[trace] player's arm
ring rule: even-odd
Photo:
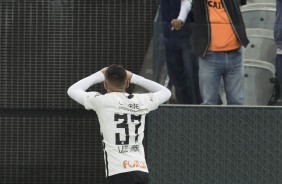
[[[82,79],[75,83],[71,86],[69,88],[67,92],[67,93],[70,97],[71,98],[77,102],[82,105],[84,105],[84,97],[86,93],[86,90],[93,85],[94,85],[103,81],[104,81],[105,77],[104,78],[103,70],[105,70],[106,69],[102,69],[102,70],[95,73],[83,79]]]
[[[177,19],[173,19],[171,22],[172,30],[177,30],[181,29],[181,28],[186,20],[189,13],[191,9],[192,4],[192,0],[181,0],[181,4],[179,16],[178,15]]]
[[[133,74],[131,78],[130,83],[136,84],[144,88],[150,92],[152,92],[155,98],[157,98],[159,102],[159,104],[161,104],[167,101],[168,101],[171,96],[171,91],[165,87],[156,82],[153,81],[140,76],[135,74]]]

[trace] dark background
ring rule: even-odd
[[[72,184],[104,183],[105,172],[101,140],[97,118],[95,112],[88,112],[68,97],[66,93],[69,86],[78,80],[91,74],[104,67],[114,63],[122,65],[135,73],[139,73],[149,46],[152,37],[153,23],[157,8],[157,2],[152,0],[34,0],[0,0],[0,98],[0,184],[41,184],[45,183]],[[94,90],[102,90],[102,87],[98,85]]]
[[[252,107],[240,106],[236,107],[228,106],[163,106],[149,115],[147,125],[147,160],[150,171],[150,183],[153,184],[278,184],[282,183],[282,108],[260,107]]]
[[[114,63],[121,64],[135,73],[139,73],[142,65],[152,37],[153,27],[153,21],[156,13],[157,5],[157,1],[147,0],[55,0],[1,0],[0,3],[1,12],[0,16],[1,25],[0,29],[1,40],[0,87],[1,91],[0,102],[0,108],[9,109],[75,109],[79,106],[67,97],[66,92],[67,88],[73,83],[80,79],[89,75],[104,67]]]

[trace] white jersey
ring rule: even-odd
[[[93,109],[97,113],[100,125],[100,130],[103,136],[105,164],[106,168],[106,176],[110,176],[115,174],[138,170],[138,171],[148,172],[147,165],[145,159],[144,148],[142,144],[144,136],[145,115],[149,112],[155,109],[170,98],[171,92],[165,87],[153,81],[144,78],[135,74],[132,75],[130,82],[131,83],[138,85],[149,91],[151,93],[129,95],[123,92],[113,92],[102,95],[97,92],[85,92],[91,86],[101,82],[105,79],[104,74],[100,71],[99,71],[85,78],[80,80],[68,88],[68,95],[74,100],[89,110]]]
[[[159,104],[159,100],[149,93],[128,95],[127,93],[117,92],[108,93],[104,95],[97,92],[87,92],[84,96],[84,105],[86,109],[96,111],[100,125],[100,130],[103,136],[104,151],[104,155],[106,171],[106,176],[110,176],[115,174],[138,170],[139,171],[148,172],[148,170],[145,158],[144,148],[142,144],[144,136],[145,117],[147,113],[157,108]]]

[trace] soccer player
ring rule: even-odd
[[[73,84],[68,90],[68,95],[74,100],[84,106],[88,110],[94,110],[97,114],[99,120],[101,133],[103,137],[104,159],[105,159],[106,179],[109,184],[143,184],[148,183],[148,170],[145,158],[144,149],[142,142],[144,137],[145,115],[155,109],[161,104],[167,101],[171,97],[171,92],[163,86],[153,81],[149,80],[125,70],[121,65],[111,65]],[[151,93],[135,94],[129,94],[125,92],[130,83],[136,84],[146,89]],[[85,92],[89,87],[103,81],[107,93],[103,95],[98,92]]]

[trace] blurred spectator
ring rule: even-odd
[[[245,27],[240,9],[240,3],[247,3],[240,0],[234,1],[208,0],[210,1],[202,0],[197,0],[193,2],[193,7],[194,21],[192,35],[192,47],[196,55],[200,57],[199,62],[199,77],[201,94],[203,99],[203,104],[212,105],[218,104],[219,100],[219,87],[221,78],[223,78],[225,89],[227,104],[230,105],[242,105],[244,102],[244,72],[241,45],[246,46],[249,42],[245,31]]]
[[[274,35],[275,41],[277,45],[276,66],[276,72],[279,84],[280,90],[280,101],[282,98],[282,0],[276,0],[276,17],[274,31]]]
[[[171,84],[175,87],[175,93],[177,102],[181,104],[201,104],[201,98],[199,89],[198,74],[198,60],[196,56],[191,52],[190,40],[191,32],[191,25],[192,17],[191,12],[188,16],[189,11],[190,12],[192,0],[160,0],[160,4],[162,27],[163,37],[164,43],[167,68]]]

